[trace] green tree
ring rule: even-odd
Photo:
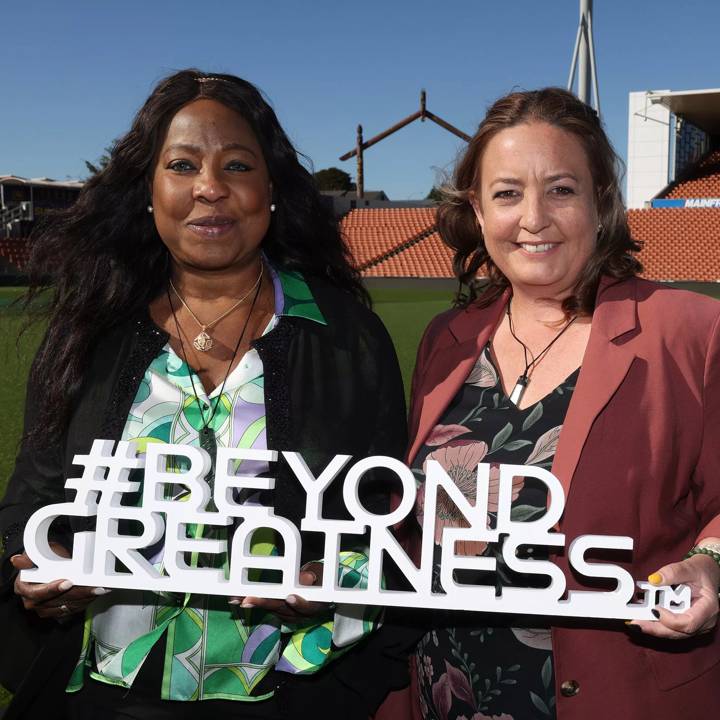
[[[97,174],[105,169],[109,163],[114,144],[111,144],[104,149],[103,153],[98,160],[94,163],[84,160],[85,165],[91,176]]]
[[[441,190],[434,185],[426,197],[427,200],[431,200],[435,201],[440,202],[444,199]]]
[[[319,190],[324,191],[330,191],[334,190],[347,191],[354,190],[356,187],[348,173],[336,167],[329,168],[316,171],[313,176]]]

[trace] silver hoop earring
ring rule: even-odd
[[[603,225],[601,222],[597,227],[597,234],[599,235],[602,233],[603,229]]]
[[[270,206],[270,212],[273,213],[276,211],[276,206],[273,202]]]
[[[148,205],[147,208],[147,212],[151,214],[154,212],[153,206],[152,205]]]

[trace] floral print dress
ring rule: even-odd
[[[431,630],[421,639],[415,654],[422,717],[426,720],[482,720],[486,718],[518,720],[555,718],[555,705],[551,637],[546,618],[486,613],[439,611],[433,614]],[[494,526],[498,502],[498,463],[534,465],[550,469],[579,369],[536,404],[520,411],[505,394],[487,344],[466,381],[414,459],[413,468],[419,483],[419,515],[423,510],[425,466],[430,458],[440,463],[472,503],[475,499],[475,479],[478,462],[491,463],[488,507],[490,528]],[[532,519],[545,512],[547,495],[544,485],[532,478],[516,478],[513,483],[512,519]],[[502,561],[500,545],[466,541],[464,554],[496,555],[498,571],[481,580],[484,585],[494,581],[499,592],[503,586],[542,586],[543,576],[521,576],[509,570]],[[434,590],[442,591],[437,570],[442,527],[467,525],[442,491],[437,497]],[[528,548],[526,557],[540,557],[540,549]],[[456,552],[463,552],[460,542]]]

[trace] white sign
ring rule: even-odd
[[[351,456],[337,454],[317,478],[297,452],[281,453],[307,494],[301,529],[324,534],[324,567],[337,567],[342,536],[369,533],[368,586],[352,589],[338,587],[336,572],[325,572],[321,586],[299,585],[301,537],[297,527],[265,505],[235,502],[239,490],[274,490],[274,479],[234,474],[240,460],[274,463],[279,458],[276,451],[218,447],[213,489],[205,480],[211,465],[209,454],[195,446],[148,443],[146,455],[138,457],[133,443],[94,440],[90,454],[75,456],[74,464],[85,467],[81,477],[66,480],[66,487],[77,491],[73,501],[43,507],[30,518],[24,533],[25,550],[37,567],[21,573],[23,581],[44,582],[67,578],[76,585],[285,599],[291,593],[313,601],[561,616],[653,620],[651,611],[656,605],[680,613],[690,606],[690,587],[655,586],[634,580],[627,570],[609,563],[590,563],[584,558],[589,549],[633,550],[631,536],[587,535],[575,538],[567,549],[569,564],[583,577],[612,579],[616,584],[612,591],[566,590],[566,577],[552,561],[516,557],[516,550],[522,546],[564,548],[565,534],[552,531],[564,510],[564,493],[559,480],[547,470],[533,466],[501,465],[496,527],[487,528],[490,465],[480,462],[477,472],[477,501],[473,506],[437,461],[427,463],[420,567],[416,566],[396,540],[390,528],[414,512],[417,485],[411,470],[397,459],[381,456],[369,457],[350,464]],[[517,572],[550,579],[546,588],[504,587],[498,596],[494,584],[468,584],[457,581],[455,570],[496,572],[496,557],[455,555],[456,541],[499,542],[503,534],[502,555],[507,567]],[[394,472],[403,487],[399,507],[383,515],[369,512],[360,502],[359,485],[364,475],[377,468]],[[511,519],[513,477],[534,477],[548,487],[548,512],[530,522]],[[444,593],[432,591],[434,529],[438,490],[442,488],[463,515],[469,528],[442,528],[440,576]],[[55,518],[96,517],[95,531],[76,532],[70,559],[59,557],[51,548],[47,536]],[[353,520],[323,519],[323,494],[333,480],[348,466],[343,489],[344,502]],[[258,528],[271,528],[282,541],[284,555],[262,556],[251,553],[251,538]],[[389,555],[413,587],[411,591],[382,589],[383,552]],[[190,566],[185,560],[188,553],[218,554],[230,551],[229,574],[220,568]],[[189,537],[188,525],[233,526],[231,548],[225,540]],[[252,581],[248,573],[254,569],[280,570],[283,579],[273,583]],[[141,551],[161,543],[163,573]],[[166,471],[166,459],[185,457],[189,468],[183,473]],[[180,484],[189,490],[182,501],[165,499],[167,487]],[[135,520],[142,528],[141,534],[125,535],[119,531],[120,520]],[[124,493],[141,493],[142,501],[138,507],[121,504]],[[144,482],[130,481],[129,471],[144,468]],[[116,570],[116,559],[128,570]]]
[[[685,200],[685,208],[720,208],[720,198],[689,198]]]

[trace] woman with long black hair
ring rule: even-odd
[[[151,441],[202,446],[212,457],[219,446],[299,451],[316,473],[336,454],[402,456],[406,438],[402,385],[393,346],[379,319],[368,310],[369,298],[350,264],[336,225],[272,110],[254,86],[234,76],[185,70],[160,82],[137,115],[129,132],[115,144],[107,167],[88,181],[75,205],[54,217],[39,233],[32,252],[30,301],[49,288],[48,329],[34,362],[28,387],[24,438],[0,513],[5,548],[1,602],[6,626],[19,636],[17,657],[0,663],[1,680],[16,692],[9,717],[37,717],[48,712],[76,718],[203,717],[220,713],[245,718],[318,717],[368,717],[390,687],[402,681],[403,661],[391,659],[390,642],[378,633],[348,652],[378,621],[376,608],[350,613],[292,596],[282,600],[195,595],[167,596],[148,592],[76,587],[62,577],[51,583],[21,582],[16,571],[33,566],[21,544],[26,519],[42,505],[64,501],[64,480],[73,476],[73,456],[87,452],[94,438],[135,441],[141,452]],[[272,499],[250,497],[249,502],[273,502],[276,512],[299,526],[305,496],[288,467],[279,462],[271,469],[276,482]],[[303,534],[301,583],[318,584],[322,576],[320,537]],[[361,583],[366,558],[357,544],[342,551],[343,583]],[[344,517],[341,477],[325,493],[325,516]],[[52,528],[56,553],[68,555],[79,522]],[[379,511],[388,504],[388,488],[376,482],[364,504]],[[253,537],[260,552],[275,552],[275,536]],[[242,474],[268,473],[267,464],[253,463]],[[162,567],[162,547],[146,559]],[[183,488],[176,486],[171,497],[181,501]]]

